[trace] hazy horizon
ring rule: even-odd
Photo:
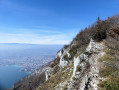
[[[1,44],[19,44],[32,45],[68,45],[66,44],[37,44],[25,43],[0,43]]]

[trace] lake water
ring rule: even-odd
[[[20,66],[10,65],[8,66],[0,66],[0,90],[4,90],[5,88],[9,88],[13,86],[14,83],[23,77],[29,74],[29,72],[22,71],[20,71],[24,68]]]
[[[13,84],[23,77],[29,74],[28,72],[24,72],[23,67],[19,67],[22,66],[24,66],[24,69],[27,70],[32,71],[38,68],[39,68],[39,66],[43,65],[53,60],[56,54],[63,46],[64,45],[43,45],[21,44],[0,44],[0,90],[3,90],[4,88],[8,88],[13,86]],[[17,65],[18,66],[13,66],[13,65]]]

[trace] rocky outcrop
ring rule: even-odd
[[[61,69],[68,65],[70,61],[69,59],[71,56],[69,53],[69,48],[65,49],[67,48],[64,48],[58,52],[55,58],[55,59],[59,58],[59,62],[58,65]],[[46,80],[47,81],[49,77],[51,77],[53,73],[53,72],[56,67],[50,68],[52,67],[48,67],[45,72]],[[55,66],[57,66],[56,64]]]
[[[103,50],[105,47],[103,43],[104,42],[95,42],[95,41],[91,39],[89,44],[84,52],[85,53],[83,53],[76,57],[75,56],[72,62],[70,59],[71,56],[69,52],[70,51],[70,47],[66,49],[62,48],[64,49],[60,51],[59,52],[56,56],[56,58],[59,57],[60,59],[60,61],[58,65],[59,65],[60,69],[64,68],[64,66],[68,68],[64,71],[62,72],[67,72],[65,71],[69,68],[68,65],[72,63],[73,63],[73,72],[71,69],[72,75],[69,82],[68,80],[67,80],[63,82],[58,84],[59,85],[56,85],[55,89],[58,90],[62,90],[64,86],[68,90],[97,90],[98,78],[98,71],[99,73],[98,66],[98,59],[104,55],[105,53],[104,54]],[[48,80],[49,75],[50,77],[52,76],[52,72],[54,68],[50,68],[50,70],[49,68],[47,72],[46,70],[46,79]],[[67,55],[67,58],[64,58],[65,55]],[[69,60],[66,60],[67,59]]]
[[[45,72],[46,82],[50,76],[51,78],[52,72],[53,74],[53,69],[49,67],[48,67]]]
[[[58,57],[60,58],[59,65],[59,67],[64,68],[62,67],[67,66],[70,60],[71,55],[70,54],[69,52],[70,48],[64,48],[58,52],[55,58],[59,58]]]
[[[98,43],[91,39],[90,43],[89,43],[88,47],[87,47],[85,52],[76,58],[74,56],[74,67],[73,76],[75,76],[76,70],[78,65],[83,66],[85,65],[81,62],[84,62],[88,60],[89,61],[90,56],[93,54],[97,54],[101,52],[102,49],[103,51],[104,47],[103,43]],[[93,60],[92,59],[92,61],[93,61]]]
[[[75,76],[76,72],[78,66],[82,66],[79,64],[84,61],[88,60],[88,55],[86,54],[82,54],[76,58],[74,56],[74,64],[73,77]]]
[[[103,41],[102,43],[98,43],[92,40],[91,40],[88,47],[86,48],[86,52],[85,52],[76,58],[74,58],[74,68],[72,77],[70,83],[68,83],[68,87],[67,85],[68,90],[97,90],[98,78],[98,71],[99,73],[98,66],[98,59],[104,55],[105,53],[104,54],[103,50],[105,46],[103,45]],[[77,71],[78,66],[79,67],[81,68],[80,71]]]

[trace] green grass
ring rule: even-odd
[[[67,54],[66,53],[63,57],[64,60],[68,61],[69,59]]]
[[[113,76],[114,77],[111,76],[109,77],[104,81],[102,82],[98,85],[100,88],[99,90],[119,90],[119,77]]]
[[[80,72],[81,70],[81,66],[78,65],[76,71],[76,72]]]
[[[102,77],[106,77],[114,73],[117,69],[113,67],[106,67],[101,70],[100,71],[99,76]]]
[[[58,65],[54,68],[53,73],[54,74],[56,74],[60,69],[60,67]]]
[[[67,90],[67,84],[61,89],[63,90]]]
[[[111,55],[115,55],[115,50],[107,48],[104,50],[107,54]]]
[[[105,55],[99,59],[100,63],[104,64],[102,69],[102,66],[99,71],[99,75],[100,77],[104,77],[106,79],[104,81],[100,81],[98,85],[98,90],[119,90],[119,67],[115,65],[118,64],[119,64],[118,57],[119,56],[118,52],[113,50],[114,49],[107,49],[105,50],[106,54],[107,55]]]
[[[73,72],[70,72],[70,69],[73,67],[73,64],[71,64],[70,66],[68,66],[69,68],[67,69],[67,67],[64,67],[62,70],[51,76],[48,80],[48,81],[46,81],[43,85],[39,85],[39,87],[37,88],[37,90],[55,90],[53,88],[60,83],[64,82],[64,81],[67,81],[70,80],[71,77]],[[67,70],[66,69],[67,69]],[[66,70],[66,71],[65,70]],[[65,88],[65,87],[64,88]]]
[[[99,59],[99,62],[106,61],[107,62],[111,62],[116,60],[116,58],[109,54],[107,54],[105,55]]]

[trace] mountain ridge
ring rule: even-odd
[[[12,89],[15,90],[118,90],[119,88],[118,79],[119,81],[119,74],[118,69],[119,71],[119,66],[114,64],[118,62],[119,64],[118,59],[119,50],[118,46],[119,46],[118,40],[119,30],[119,15],[115,15],[111,17],[110,18],[109,16],[107,20],[102,20],[98,17],[97,21],[91,26],[87,27],[76,35],[76,36],[69,45],[65,45],[57,54],[54,60],[40,70],[37,70],[34,74],[37,76],[29,76],[25,79],[16,83]]]

